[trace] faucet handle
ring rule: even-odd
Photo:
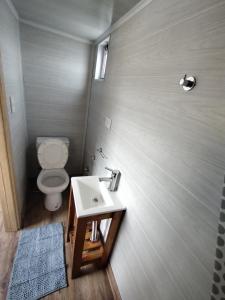
[[[114,170],[108,167],[105,167],[105,169],[109,171],[114,172]]]

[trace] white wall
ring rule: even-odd
[[[80,174],[82,165],[83,149],[86,117],[89,73],[91,53],[91,44],[83,43],[68,38],[35,28],[21,23],[22,62],[23,61],[24,78],[25,96],[26,103],[29,141],[29,149],[28,153],[29,163],[29,177],[37,176],[40,168],[37,161],[35,141],[37,136],[67,136],[70,140],[70,155],[67,167],[68,172],[73,175]]]
[[[13,159],[16,178],[16,183],[19,199],[19,209],[22,214],[23,203],[25,199],[26,181],[26,158],[27,136],[27,132],[25,111],[22,70],[21,61],[20,35],[19,28],[19,23],[15,16],[12,13],[4,0],[0,0],[0,49],[2,61],[7,98],[7,101],[11,95],[15,102],[15,113],[11,114],[9,111],[9,119],[11,135],[13,155]]]
[[[89,115],[86,151],[86,163],[90,168],[92,174],[105,175],[104,169],[105,165],[120,170],[122,174],[121,181],[117,195],[128,208],[111,261],[112,267],[123,299],[180,300],[201,300],[210,298],[218,218],[225,166],[225,21],[225,4],[223,0],[212,1],[190,0],[186,1],[174,0],[156,0],[111,34],[108,63],[105,82],[94,81]],[[197,86],[192,92],[185,93],[178,82],[185,73],[197,76]],[[107,131],[104,125],[104,116],[112,119],[112,131]],[[108,159],[103,160],[96,152],[96,147],[102,147]],[[91,160],[91,154],[96,154],[96,161]]]

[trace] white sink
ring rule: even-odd
[[[125,209],[121,203],[116,197],[114,192],[110,192],[107,188],[108,183],[103,182],[99,182],[99,176],[85,176],[83,177],[75,177],[71,178],[71,182],[73,191],[74,199],[76,210],[77,217],[82,217],[100,214],[101,213],[113,212]]]

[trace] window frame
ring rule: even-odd
[[[97,47],[96,59],[95,68],[94,79],[100,81],[104,81],[106,73],[107,63],[109,48],[109,44],[110,36],[108,36],[108,37],[98,44]]]

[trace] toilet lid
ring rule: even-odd
[[[57,169],[64,168],[67,162],[68,158],[68,148],[64,142],[56,139],[57,140],[49,140],[41,144],[38,149],[38,160],[42,169]]]

